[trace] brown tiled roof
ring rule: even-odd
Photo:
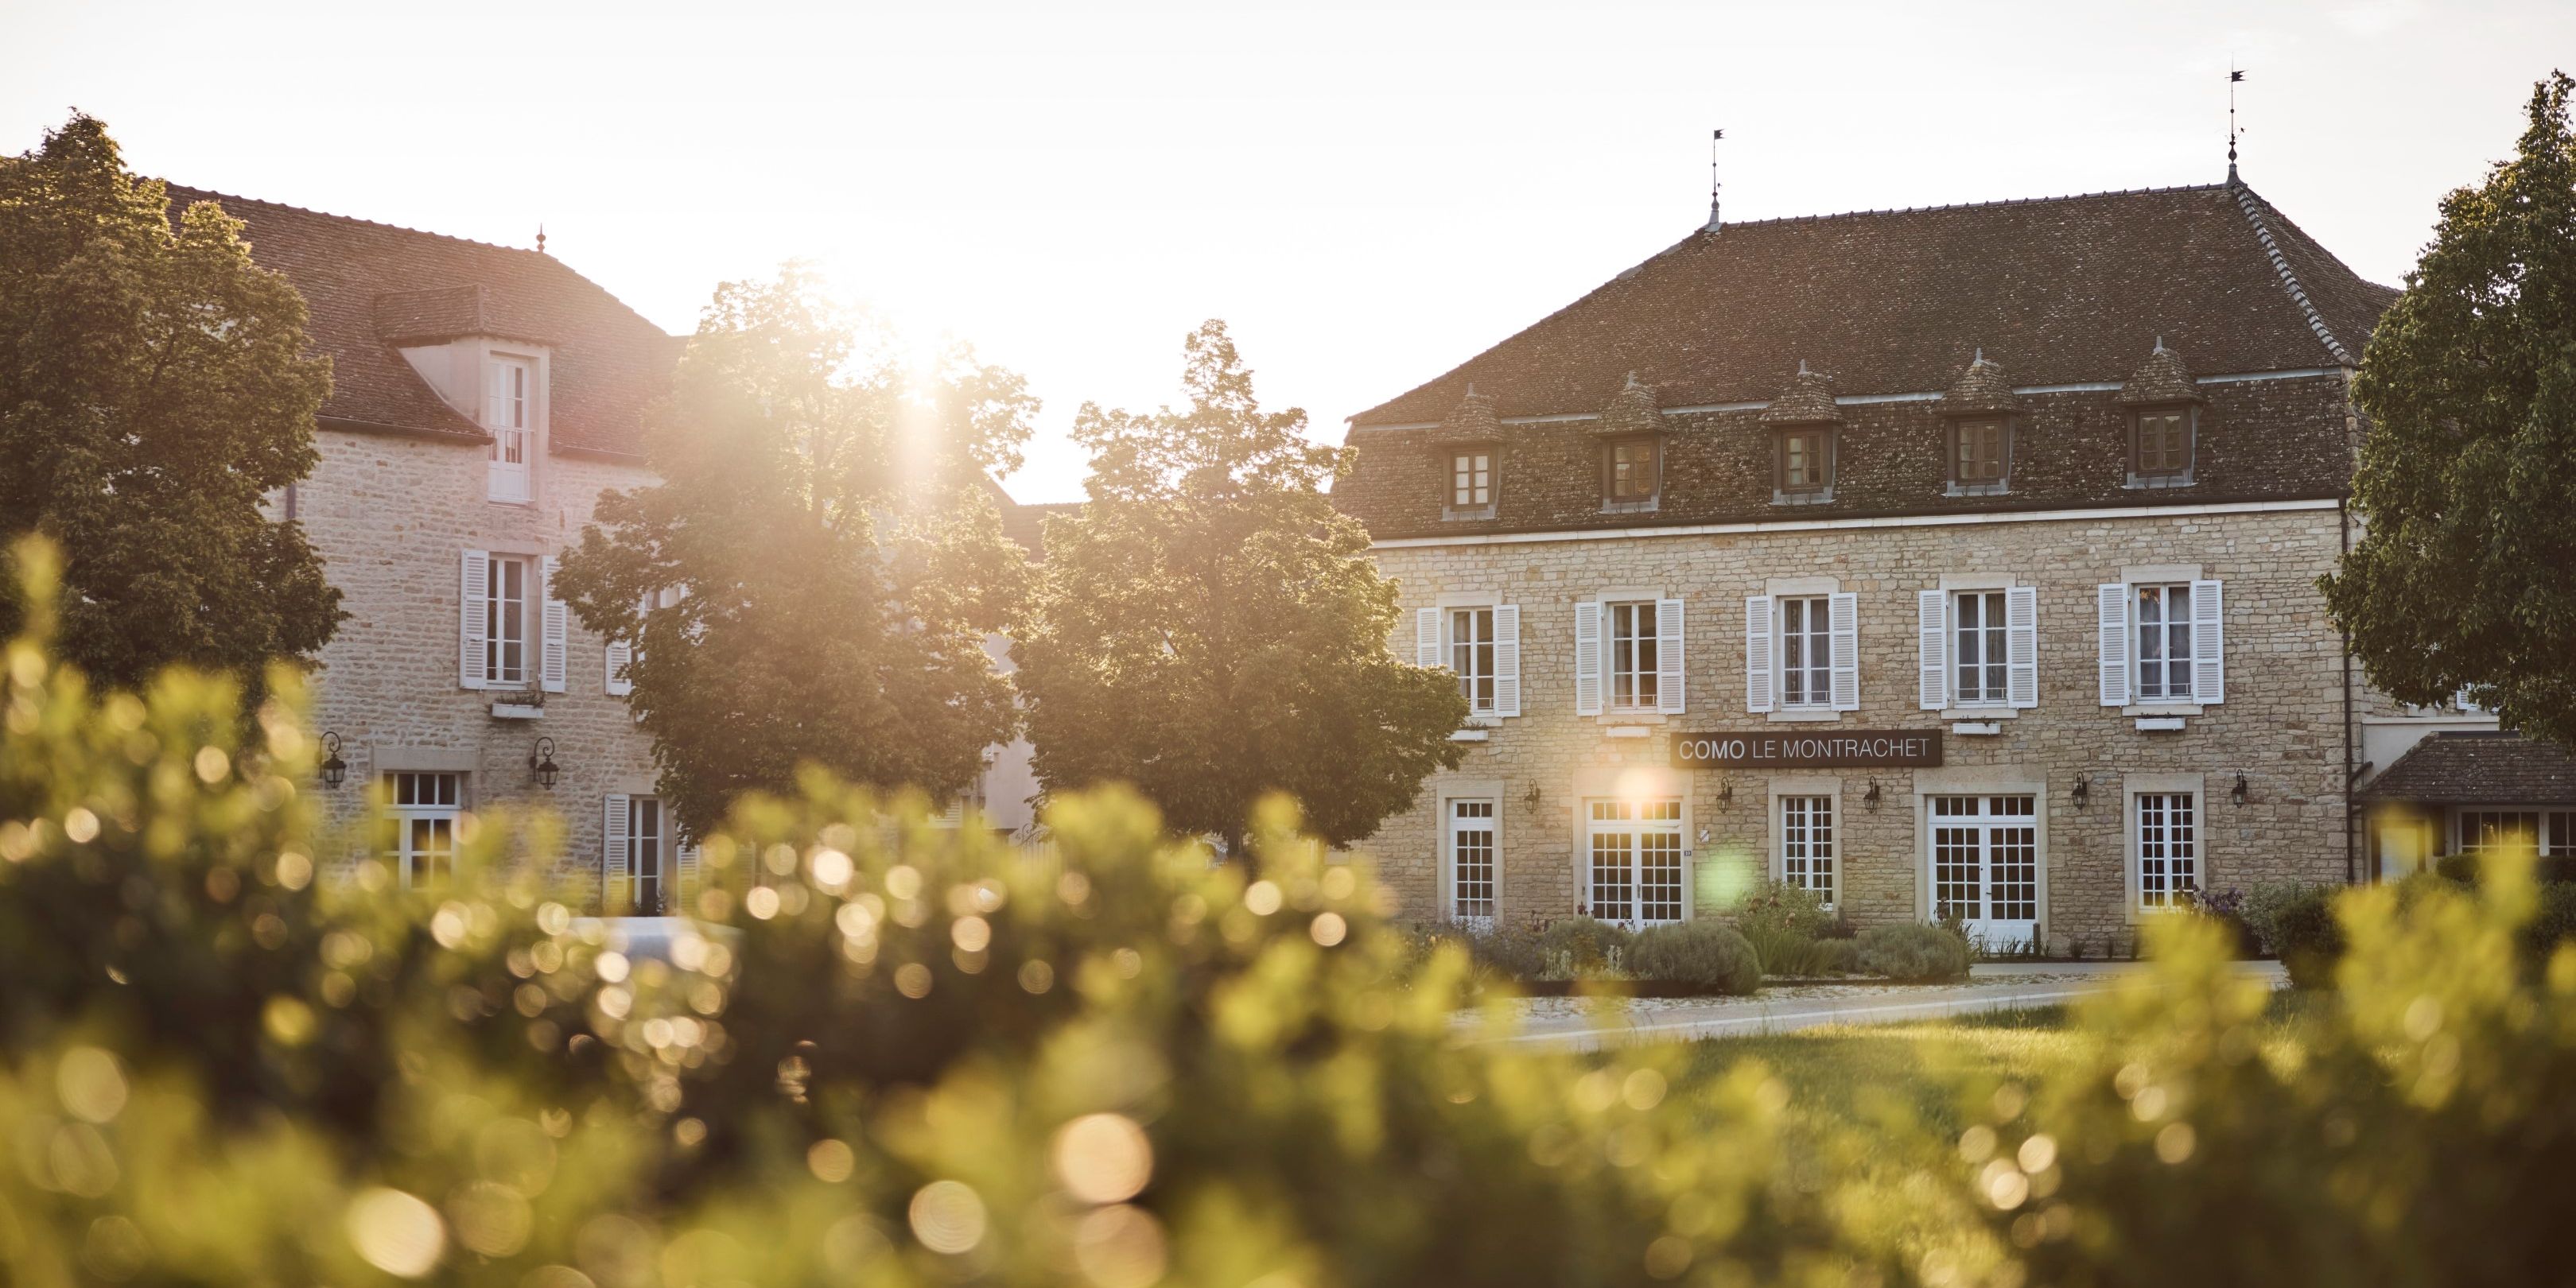
[[[446,404],[395,349],[394,340],[423,342],[481,333],[550,344],[550,420],[553,449],[640,455],[642,409],[666,384],[681,343],[552,256],[174,185],[168,189],[174,213],[195,201],[212,200],[243,222],[254,262],[285,274],[308,301],[310,338],[334,363],[332,395],[321,411],[325,418],[367,427],[479,440],[485,436],[469,415]]]
[[[1787,389],[1781,392],[1757,418],[1760,424],[1816,424],[1842,421],[1843,417],[1834,400],[1832,380],[1826,375],[1811,371],[1802,360],[1798,372],[1793,376]]]
[[[1778,375],[1804,359],[1838,374],[1848,395],[1944,390],[1979,347],[2029,385],[2120,381],[2158,334],[2210,373],[2297,370],[2350,364],[2395,291],[2362,280],[2241,183],[2009,202],[1739,223],[1692,235],[1437,379],[1352,418],[1356,426],[1433,423],[1447,412],[1472,380],[1506,418],[1598,411],[1634,370],[1669,408],[1767,400],[1778,393]]]
[[[2012,384],[1999,363],[1986,359],[1980,349],[1954,383],[1942,394],[1941,409],[1944,414],[2012,412],[2019,406]]]
[[[2138,369],[2123,382],[2118,402],[2130,406],[2206,401],[2189,370],[2174,351],[2164,346],[2160,337],[2158,343]]]
[[[2484,731],[2435,733],[2423,739],[2380,774],[2361,794],[2369,799],[2437,804],[2576,804],[2576,757],[2557,745],[2508,733]]]
[[[1013,502],[1001,506],[1003,534],[1026,550],[1032,563],[1044,562],[1044,522],[1049,516],[1079,512],[1082,502],[1070,502],[1022,504]]]

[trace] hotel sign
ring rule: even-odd
[[[1814,732],[1783,731],[1684,733],[1673,736],[1672,748],[1674,763],[1686,767],[1761,769],[1884,768],[1937,767],[1942,764],[1942,732],[1937,730],[1837,730]]]

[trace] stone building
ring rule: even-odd
[[[368,840],[403,885],[436,878],[454,859],[460,822],[471,811],[503,803],[549,807],[564,826],[558,876],[609,911],[664,912],[694,876],[694,853],[657,800],[651,748],[625,704],[624,645],[589,634],[548,591],[557,556],[578,542],[602,491],[652,484],[640,444],[644,407],[662,391],[683,345],[555,257],[260,201],[172,187],[173,210],[209,199],[243,222],[255,262],[284,274],[308,302],[310,341],[333,360],[333,391],[318,420],[319,465],[273,504],[305,525],[349,616],[321,655],[312,719],[346,769],[322,796],[335,823],[354,825],[374,788],[384,792],[393,818],[389,834]],[[997,748],[983,810],[995,827],[1026,825],[1026,748]]]
[[[1380,567],[1402,586],[1400,652],[1456,671],[1477,713],[1466,763],[1435,780],[1371,845],[1411,910],[1434,917],[1533,919],[1580,911],[1636,922],[1707,912],[1757,875],[1810,886],[1862,924],[1957,914],[1990,943],[2114,951],[2185,894],[2275,879],[2359,880],[2371,869],[2353,798],[2364,721],[2394,750],[2442,722],[2375,697],[2357,677],[2315,586],[2351,535],[2343,507],[2359,426],[2349,387],[2359,352],[2394,291],[2362,280],[2231,173],[2222,185],[1708,226],[1442,376],[1353,418],[1337,501],[1371,528]]]

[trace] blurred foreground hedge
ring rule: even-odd
[[[1312,863],[1285,806],[1271,812],[1257,881],[1165,839],[1146,806],[1112,794],[1061,802],[1047,859],[923,824],[918,801],[880,802],[817,780],[799,800],[749,802],[703,851],[710,882],[670,962],[631,958],[522,860],[551,844],[544,819],[481,816],[450,889],[402,892],[373,864],[338,879],[306,796],[312,754],[290,676],[248,721],[222,684],[173,675],[142,696],[96,694],[46,654],[42,623],[7,649],[0,745],[0,1282],[360,1286],[415,1281],[536,1288],[861,1284],[1289,1285],[2531,1282],[2564,1276],[2555,1216],[2576,1173],[2576,949],[2517,971],[2513,930],[2532,905],[2529,878],[2503,866],[2477,892],[2347,896],[2340,993],[2289,1041],[2265,1038],[2263,992],[2233,975],[2215,931],[2173,922],[2154,973],[2088,1015],[2110,1055],[2039,1088],[1963,1077],[1941,1134],[1895,1105],[1822,1145],[1782,1139],[1793,1088],[1755,1068],[1687,1087],[1671,1047],[1597,1060],[1459,1043],[1451,1020],[1469,964],[1455,948],[1411,972],[1366,872]]]

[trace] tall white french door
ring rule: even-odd
[[[1586,906],[1593,918],[1633,926],[1682,920],[1685,914],[1686,864],[1682,835],[1681,802],[1678,798],[1652,798],[1641,800],[1594,800],[1589,803],[1587,826]]]
[[[1453,799],[1448,802],[1449,812],[1446,841],[1449,864],[1450,915],[1452,920],[1482,927],[1490,925],[1496,908],[1497,835],[1497,802],[1492,799]]]
[[[2039,866],[2035,797],[2025,795],[1932,796],[1929,801],[1930,857],[1934,916],[1962,918],[1972,941],[1990,949],[2029,945],[2037,931]]]

